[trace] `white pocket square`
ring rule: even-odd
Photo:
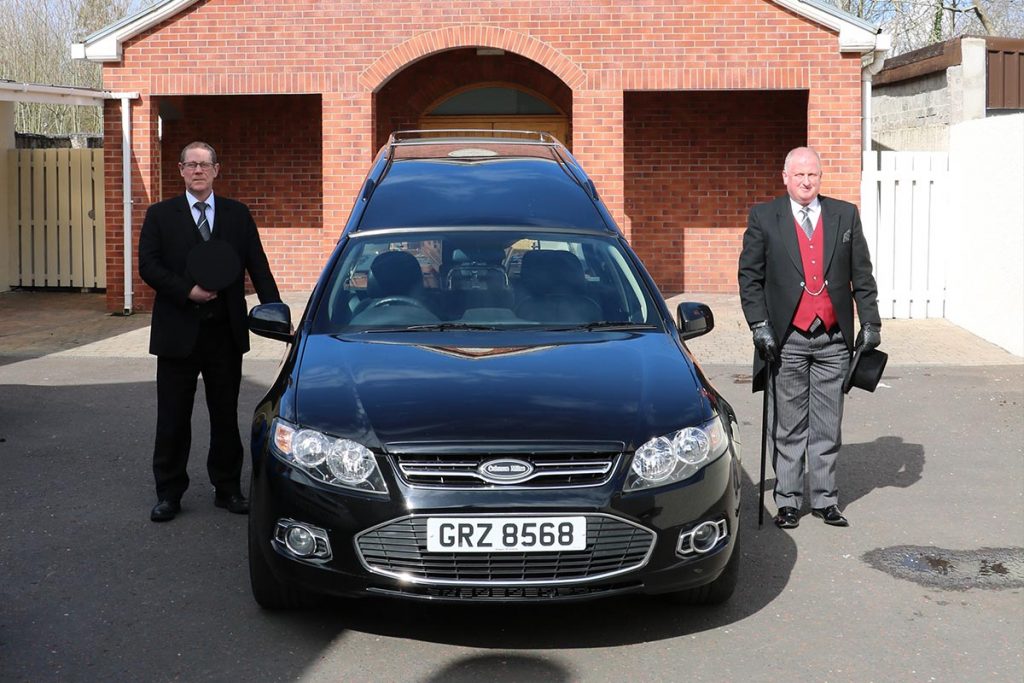
[[[842,239],[843,243],[847,243],[851,241],[852,237],[852,232],[848,229],[843,235]]]

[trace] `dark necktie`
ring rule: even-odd
[[[811,240],[814,229],[809,218],[809,207],[805,206],[800,209],[801,218],[800,221],[800,225],[807,238]]]
[[[211,237],[211,232],[207,218],[206,211],[208,205],[204,202],[196,202],[194,206],[198,211],[200,216],[197,226],[203,240],[208,241]]]

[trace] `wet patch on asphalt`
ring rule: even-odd
[[[1024,587],[1024,548],[983,548],[975,550],[952,550],[935,547],[902,545],[885,548],[879,548],[865,553],[861,558],[871,566],[897,578],[909,580],[924,586],[946,590],[991,589],[1008,589]]]

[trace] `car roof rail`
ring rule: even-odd
[[[388,148],[398,145],[427,144],[436,144],[441,138],[448,139],[493,141],[498,141],[557,146],[564,146],[553,134],[543,131],[507,129],[454,129],[422,129],[395,131],[390,136],[388,142]]]

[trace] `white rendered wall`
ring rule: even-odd
[[[1024,358],[1024,114],[1014,114],[954,124],[950,132],[950,200],[951,218],[948,236],[946,292],[946,318],[961,327]]]

